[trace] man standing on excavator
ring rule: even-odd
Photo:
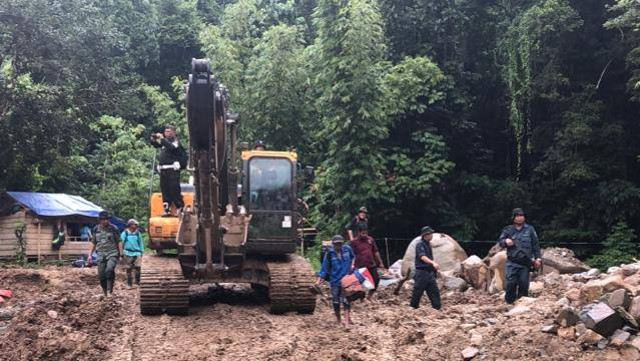
[[[179,212],[184,205],[180,187],[180,170],[186,168],[188,157],[187,153],[178,140],[176,136],[176,127],[173,125],[165,125],[163,133],[156,133],[151,136],[151,144],[157,148],[161,148],[159,156],[159,164],[156,169],[160,175],[160,184],[165,210],[165,216],[171,215],[171,205],[172,203]]]

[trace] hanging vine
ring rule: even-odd
[[[516,146],[516,181],[522,176],[522,165],[525,154],[530,154],[533,148],[531,103],[536,95],[534,90],[535,64],[542,64],[549,63],[555,60],[548,50],[558,44],[554,43],[566,32],[572,31],[581,25],[582,21],[576,11],[564,0],[547,0],[531,7],[516,17],[508,28],[504,38],[500,42],[500,46],[506,58],[506,64],[503,68],[503,76],[507,85],[508,94],[510,99],[509,108],[509,117],[510,125],[513,129]],[[536,68],[543,69],[544,65]]]

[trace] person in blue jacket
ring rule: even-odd
[[[344,308],[344,326],[348,327],[350,323],[350,304],[343,292],[341,286],[341,282],[342,278],[350,273],[353,268],[354,255],[353,251],[348,245],[344,245],[344,238],[339,235],[334,235],[332,239],[333,248],[330,248],[323,260],[321,269],[316,282],[317,285],[321,284],[327,276],[331,287],[332,301],[334,312],[339,323],[341,322],[340,305],[342,304]]]
[[[509,304],[514,303],[518,298],[528,296],[529,285],[530,281],[530,272],[532,268],[538,268],[542,265],[541,258],[541,253],[537,234],[534,227],[525,222],[525,214],[522,208],[515,208],[512,212],[512,218],[513,224],[504,228],[499,238],[498,243],[501,248],[506,248],[507,252],[506,277],[506,286],[505,301]]]
[[[132,273],[135,273],[135,284],[139,286],[140,282],[141,261],[144,251],[144,245],[141,233],[138,228],[138,221],[134,219],[130,219],[127,223],[127,228],[121,233],[120,237],[123,244],[124,262],[127,278],[127,283],[126,288],[131,289],[133,282]]]

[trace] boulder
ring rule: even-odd
[[[580,290],[580,300],[584,303],[589,303],[597,300],[601,297],[603,293],[603,287],[599,282],[595,281],[594,282],[590,282],[584,285]]]
[[[442,233],[434,233],[431,241],[431,245],[435,261],[439,263],[441,272],[447,272],[452,271],[452,276],[460,274],[460,263],[468,257],[460,245],[451,237]],[[415,237],[407,247],[400,267],[402,279],[397,284],[393,294],[398,294],[403,285],[407,280],[411,279],[415,269],[415,253],[416,245],[423,240],[419,237]]]
[[[472,255],[461,263],[461,275],[473,288],[478,289],[486,290],[489,282],[489,269],[487,265],[476,255]]]
[[[602,301],[606,303],[613,309],[619,306],[625,308],[623,309],[628,309],[631,303],[631,298],[628,292],[624,289],[619,289],[606,294],[602,297]]]
[[[449,276],[445,276],[443,282],[444,288],[447,290],[464,292],[468,287],[468,285],[466,281],[460,278],[456,277]]]
[[[571,307],[564,307],[557,316],[556,321],[560,326],[564,327],[575,326],[580,320],[579,314]]]
[[[558,328],[557,333],[558,336],[564,339],[569,340],[574,340],[575,338],[575,329],[572,325],[571,327],[562,327]]]
[[[630,333],[622,330],[616,330],[610,338],[610,342],[609,344],[613,346],[618,347],[622,346],[630,337]]]
[[[544,268],[551,268],[562,274],[571,274],[589,271],[589,267],[577,259],[572,251],[568,249],[551,247],[542,250],[542,261],[544,265]]]
[[[622,276],[618,275],[614,275],[606,278],[598,282],[602,285],[603,292],[612,292],[619,289],[626,289],[632,294],[634,290],[630,289],[628,285],[623,280]]]
[[[558,329],[558,326],[554,324],[555,325],[550,325],[544,326],[541,328],[541,332],[547,333],[556,334]]]
[[[598,342],[602,340],[603,338],[601,335],[596,332],[592,330],[587,330],[584,334],[580,336],[577,340],[578,343],[585,346],[595,346]]]
[[[439,263],[441,272],[454,271],[454,274],[459,274],[460,270],[460,263],[467,258],[465,251],[453,238],[448,235],[441,233],[434,233],[430,244],[432,248],[435,261]],[[403,277],[414,270],[415,266],[415,249],[417,244],[421,241],[421,237],[416,237],[408,246],[403,257],[401,271]]]
[[[482,335],[475,333],[471,336],[470,340],[471,344],[475,346],[481,346],[482,344],[483,339]]]
[[[565,293],[565,296],[568,300],[573,301],[577,301],[580,299],[581,293],[581,289],[576,288],[572,288]]]
[[[537,296],[541,294],[544,289],[544,285],[543,282],[530,282],[529,293],[530,294],[534,296]]]
[[[601,302],[597,304],[587,312],[585,320],[585,326],[590,329],[593,330],[603,336],[608,337],[616,330],[622,327],[624,322],[623,321],[619,314],[612,309],[606,304]]]
[[[514,307],[505,314],[508,316],[514,316],[530,312],[531,310],[529,307],[525,306],[517,306],[515,307]]]
[[[500,251],[492,256],[489,261],[490,279],[490,284],[488,289],[489,293],[495,293],[503,291],[506,289],[506,268],[507,256],[506,251]]]
[[[639,320],[640,316],[640,296],[637,296],[632,299],[631,304],[629,308],[629,311],[630,315]]]
[[[625,309],[620,306],[614,308],[614,309],[623,320],[626,323],[635,329],[636,329],[640,328],[640,327],[636,319],[628,313]]]
[[[479,351],[477,348],[473,347],[468,347],[461,351],[462,356],[464,360],[470,360],[474,358],[479,352]]]
[[[628,277],[637,273],[640,271],[640,263],[632,263],[634,264],[630,264],[621,266],[623,277]]]
[[[559,300],[555,302],[555,306],[565,307],[570,305],[570,301],[567,297],[563,297],[559,299]]]
[[[637,337],[630,341],[630,344],[638,350],[640,351],[640,337]]]

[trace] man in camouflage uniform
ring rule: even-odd
[[[123,247],[120,239],[120,235],[117,228],[109,222],[110,215],[106,210],[99,213],[99,224],[94,228],[91,240],[92,246],[88,258],[90,264],[91,262],[91,256],[95,250],[98,254],[96,261],[98,269],[98,274],[104,297],[110,296],[113,292],[113,287],[115,279],[115,269],[118,262],[119,258],[123,257]]]

